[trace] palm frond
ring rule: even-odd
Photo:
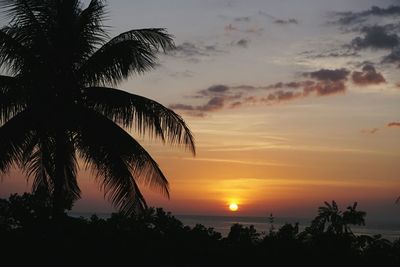
[[[78,117],[75,122],[77,129],[76,143],[81,156],[85,162],[97,172],[99,178],[103,177],[102,186],[111,201],[121,209],[127,212],[133,211],[136,205],[143,205],[145,202],[136,184],[136,181],[159,191],[169,198],[168,182],[156,162],[138,142],[121,128],[112,121],[100,114],[90,109],[80,109],[77,113]],[[98,129],[102,129],[100,135]]]
[[[17,29],[14,33],[17,38],[25,44],[31,43],[39,39],[47,46],[42,49],[47,49],[49,48],[47,40],[47,36],[44,29],[48,19],[51,17],[51,7],[55,4],[54,1],[38,0],[1,0],[1,7],[11,19],[9,29]]]
[[[23,160],[24,168],[28,177],[33,177],[34,179],[32,185],[32,191],[35,192],[39,190],[44,189],[51,195],[54,189],[54,185],[53,181],[50,177],[54,177],[54,159],[51,157],[50,148],[45,140],[41,140],[36,136],[35,140],[30,144],[30,148],[26,150],[23,156]]]
[[[0,172],[4,173],[8,172],[13,163],[20,163],[27,145],[29,145],[30,141],[34,135],[33,128],[34,118],[30,115],[32,115],[31,111],[27,109],[19,113],[0,127]]]
[[[157,63],[157,51],[160,49],[166,49],[174,46],[171,36],[166,33],[164,29],[144,29],[142,30],[135,30],[123,33],[115,37],[105,44],[95,52],[91,56],[80,68],[78,72],[80,79],[89,85],[95,86],[100,85],[115,85],[127,78],[130,74],[135,73],[140,74],[155,67]]]
[[[73,140],[67,135],[63,136],[63,140],[58,140],[56,145],[56,140],[50,133],[46,133],[39,131],[35,131],[31,138],[26,142],[20,158],[19,167],[26,172],[28,177],[33,177],[32,190],[34,192],[38,190],[45,189],[50,195],[54,193],[55,185],[55,179],[62,180],[62,193],[65,198],[73,201],[79,199],[81,191],[80,190],[77,181],[77,162]],[[57,175],[56,170],[56,160],[63,163],[57,165],[61,170],[61,175]],[[55,152],[58,146],[59,152]]]
[[[26,49],[13,33],[12,29],[8,27],[3,27],[0,31],[0,67],[6,67],[14,75],[20,72],[23,65],[27,60],[32,58],[31,54],[28,49]]]
[[[145,46],[138,41],[134,40],[127,40],[116,43],[107,43],[93,54],[81,67],[78,72],[78,77],[88,85],[96,85],[103,84],[116,85],[124,79],[128,78],[129,75],[135,72],[138,73],[142,73],[152,68],[156,65],[156,55]]]
[[[157,102],[147,98],[120,90],[112,88],[100,87],[93,87],[83,89],[84,98],[88,106],[111,119],[115,122],[129,128],[134,127],[137,132],[142,135],[149,134],[150,137],[155,137],[172,144],[182,144],[195,155],[195,150],[194,137],[183,119],[176,113]]]
[[[136,29],[125,32],[119,35],[113,39],[113,42],[117,42],[127,40],[136,40],[144,44],[149,47],[155,52],[161,50],[164,52],[176,48],[174,43],[172,34],[167,33],[166,29],[162,28],[148,28],[146,29]]]
[[[7,121],[16,114],[20,112],[26,108],[26,97],[21,87],[18,83],[18,79],[14,77],[0,75],[0,125]]]
[[[108,37],[108,35],[103,24],[106,14],[104,1],[100,0],[92,0],[88,6],[79,15],[76,24],[76,30],[78,34],[77,39],[78,44],[77,45],[80,51],[77,55],[80,63],[88,59],[99,46],[103,45],[105,41]]]

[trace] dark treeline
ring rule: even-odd
[[[301,232],[298,224],[286,224],[279,228],[273,228],[273,218],[270,217],[271,227],[267,233],[260,233],[252,226],[248,227],[238,224],[233,224],[227,238],[217,232],[200,224],[193,227],[185,226],[176,218],[162,209],[149,209],[143,214],[129,217],[116,213],[107,219],[102,219],[94,215],[89,219],[65,216],[64,221],[55,223],[51,218],[52,210],[50,199],[40,194],[11,195],[8,200],[0,198],[0,248],[2,267],[7,261],[12,266],[400,266],[400,239],[391,242],[379,236],[353,235],[350,225],[364,225],[365,212],[358,211],[356,203],[343,212],[339,210],[335,202],[327,203],[318,209],[318,215],[306,229]]]

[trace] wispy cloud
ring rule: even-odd
[[[363,129],[362,128],[361,133],[366,134],[374,134],[376,133],[381,129],[377,128],[371,128],[369,129]]]
[[[283,163],[274,162],[258,161],[253,161],[237,160],[231,159],[213,158],[181,158],[184,160],[190,160],[211,162],[222,163],[242,164],[245,165],[265,166],[282,166],[287,167],[291,166],[292,167],[299,166],[299,165]]]
[[[300,55],[310,59],[327,58],[349,58],[360,57],[360,54],[356,51],[350,48],[346,47],[338,47],[340,48],[326,49],[321,51],[319,50],[308,50],[301,53],[300,54]]]
[[[198,63],[203,58],[214,56],[226,52],[222,48],[217,45],[219,44],[205,44],[201,42],[196,42],[198,43],[186,41],[176,46],[177,47],[173,50],[168,51],[168,55],[179,58],[183,58],[190,62],[194,63]]]
[[[224,31],[228,33],[231,32],[238,32],[254,34],[261,34],[264,30],[264,28],[257,25],[252,25],[240,26],[234,25],[231,23],[230,23],[226,25],[225,24]]]
[[[290,19],[286,19],[288,20],[282,19],[278,19],[274,20],[275,25],[276,24],[283,25],[295,24],[299,24],[299,23],[297,19],[292,18]]]
[[[299,24],[299,22],[297,19],[293,18],[283,19],[284,18],[279,18],[273,15],[267,13],[261,10],[259,10],[258,15],[268,19],[272,21],[275,24],[280,25]]]
[[[400,122],[391,122],[387,124],[387,127],[390,128],[400,128]]]

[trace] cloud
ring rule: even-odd
[[[305,51],[301,53],[299,53],[307,58],[313,59],[320,58],[335,58],[354,57],[360,57],[360,54],[352,49],[345,49],[342,48],[338,49],[332,49],[324,51]]]
[[[303,76],[312,78],[321,81],[332,82],[343,81],[347,80],[348,77],[350,73],[350,71],[344,68],[340,68],[342,69],[332,69],[334,70],[328,69],[323,69],[313,72],[311,72],[303,73]]]
[[[304,87],[303,91],[303,95],[307,97],[310,93],[314,93],[318,96],[324,96],[336,94],[340,93],[344,93],[346,89],[346,84],[342,81],[323,81],[325,82],[314,83],[316,84],[306,87]]]
[[[332,22],[339,25],[344,32],[349,33],[358,33],[359,36],[352,39],[349,44],[342,47],[354,52],[358,56],[357,52],[363,51],[368,49],[373,50],[387,50],[390,52],[382,58],[381,63],[397,64],[400,68],[400,33],[399,29],[400,25],[399,21],[400,13],[400,5],[396,4],[385,8],[374,6],[367,10],[359,12],[339,12],[333,13],[336,20]]]
[[[275,16],[269,14],[259,9],[258,14],[259,15],[273,21],[273,23],[280,25],[297,24],[299,24],[299,22],[298,20],[294,18],[284,19],[278,18]]]
[[[362,37],[358,37],[354,38],[351,42],[351,46],[355,49],[365,49],[369,48],[374,49],[392,49],[398,46],[400,42],[398,35],[390,32],[389,28],[390,28],[394,25],[390,24],[389,25],[381,26],[377,25],[371,26],[366,26],[361,29],[361,33],[365,35]]]
[[[376,6],[371,7],[369,10],[361,11],[363,12],[336,12],[335,15],[336,16],[340,18],[335,22],[339,24],[345,25],[363,22],[369,17],[373,16],[382,17],[386,17],[390,16],[392,17],[396,16],[400,16],[400,6],[394,5],[392,5],[387,8],[383,8]]]
[[[187,111],[188,114],[202,117],[204,116],[204,112],[210,112],[217,111],[223,108],[227,99],[225,97],[221,96],[219,97],[214,97],[209,100],[206,104],[202,105],[194,106],[195,105],[178,104],[170,105],[169,108],[176,110]]]
[[[196,56],[201,55],[199,56],[207,55],[204,50],[195,44],[190,42],[184,42],[183,44],[177,45],[175,51],[182,54],[186,56]]]
[[[201,42],[197,43],[189,42],[187,41],[177,45],[175,49],[168,51],[168,55],[176,57],[184,58],[191,62],[196,63],[200,61],[202,57],[208,57],[216,55],[225,51],[221,49],[219,49],[217,44],[209,45],[202,44]]]
[[[396,47],[387,55],[383,57],[382,63],[392,63],[399,64],[399,68],[400,66],[400,47]]]
[[[295,24],[299,24],[298,20],[293,18],[285,20],[283,19],[275,19],[274,22],[276,24],[282,25]]]
[[[264,30],[265,29],[256,25],[253,25],[249,27],[244,28],[240,28],[230,23],[231,24],[227,24],[224,28],[224,31],[227,32],[239,32],[246,33],[261,34]]]
[[[361,133],[366,134],[374,134],[376,133],[381,129],[377,128],[371,128],[369,129],[363,129],[362,128]]]
[[[386,81],[382,74],[377,72],[374,66],[368,64],[363,67],[361,72],[357,71],[354,71],[352,75],[352,81],[356,84],[362,86],[375,85],[383,83],[386,83]]]
[[[231,24],[229,24],[225,26],[224,29],[226,32],[236,31],[240,31],[239,28],[235,27]]]
[[[236,45],[240,47],[247,48],[249,43],[249,40],[245,39],[241,39],[235,43]]]
[[[387,124],[387,127],[390,128],[400,128],[400,122],[391,122]]]
[[[239,22],[250,22],[251,20],[252,19],[248,16],[241,16],[243,17],[238,17],[234,18],[234,21]]]
[[[280,82],[264,86],[241,85],[237,86],[231,86],[220,84],[214,85],[198,91],[190,97],[205,100],[205,104],[201,105],[174,104],[169,108],[182,111],[188,115],[205,117],[207,113],[212,112],[219,111],[225,108],[237,108],[259,104],[271,105],[303,98],[311,96],[316,96],[320,97],[346,93],[346,81],[351,71],[344,69],[323,69],[313,72],[305,73],[304,76],[309,78],[308,80],[285,82]]]
[[[247,33],[261,34],[264,30],[265,29],[256,25],[251,27],[250,27],[245,30],[244,32]]]

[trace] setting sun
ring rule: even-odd
[[[238,205],[235,203],[231,203],[229,206],[229,210],[232,211],[237,211],[238,209]]]

